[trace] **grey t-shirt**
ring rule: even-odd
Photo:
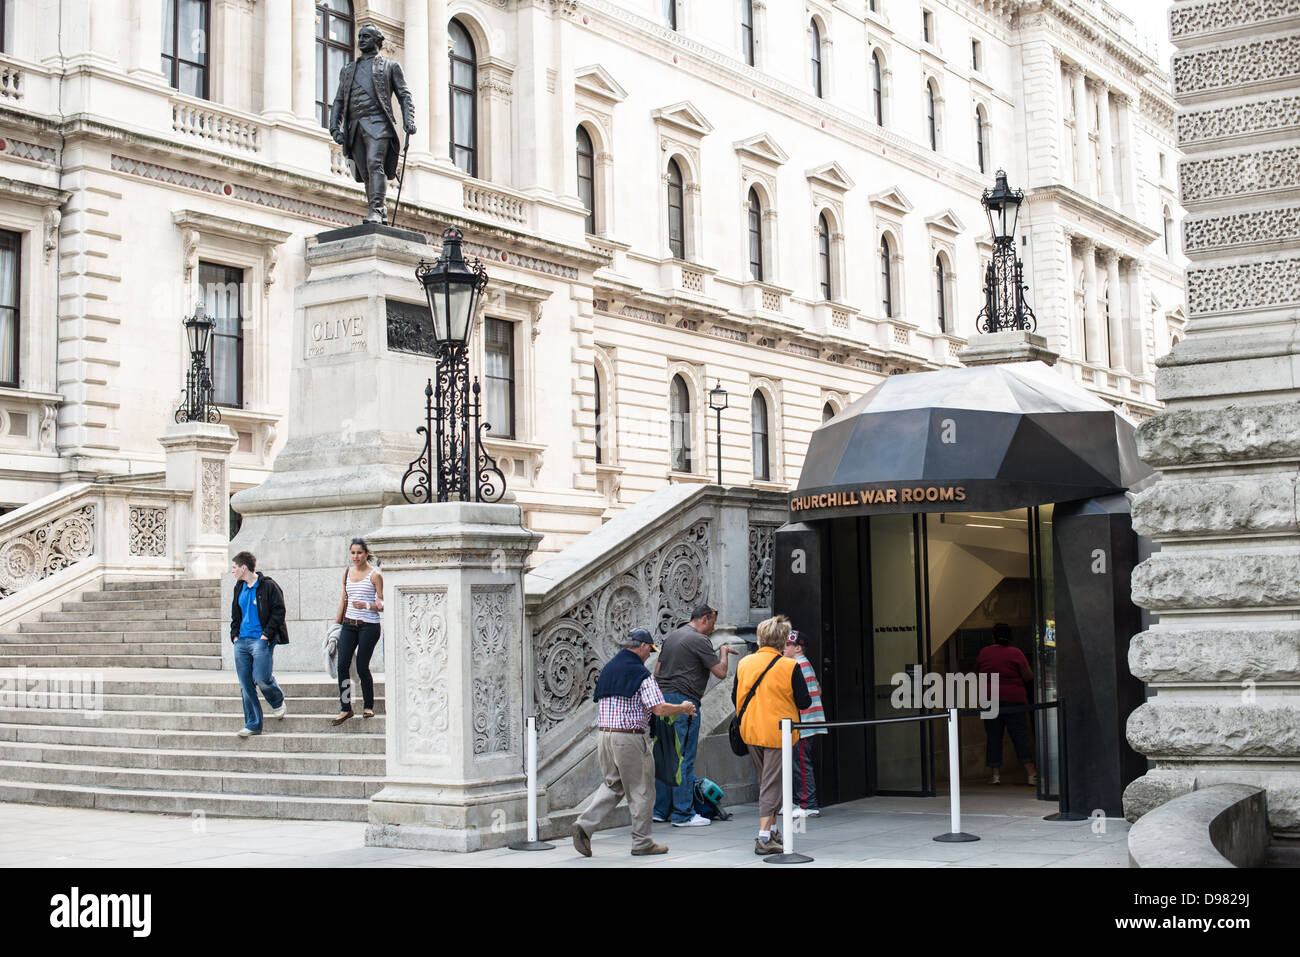
[[[703,697],[711,669],[719,663],[720,659],[713,647],[711,639],[699,633],[688,623],[668,634],[662,641],[658,665],[657,680],[663,692],[683,694],[697,701]]]

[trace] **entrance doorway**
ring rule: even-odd
[[[1013,645],[1024,653],[1035,676],[1028,690],[1031,703],[1055,700],[1055,625],[1051,539],[1052,505],[1006,511],[881,515],[831,521],[832,625],[821,650],[825,704],[830,720],[899,717],[935,712],[922,701],[898,694],[901,683],[914,687],[927,675],[973,674],[979,650],[991,643],[994,624],[1010,625]],[[930,721],[834,732],[822,755],[824,788],[829,800],[840,801],[873,794],[930,796],[948,791],[947,723]],[[1028,721],[1033,758],[1039,770],[1037,797],[1056,796],[1055,711],[1034,712]],[[973,715],[960,718],[962,791],[994,787],[987,784],[985,721]],[[1009,737],[1003,743],[1002,790],[1027,784]]]

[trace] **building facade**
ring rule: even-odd
[[[458,226],[491,275],[475,352],[496,454],[546,557],[667,482],[715,482],[781,491],[794,487],[812,429],[889,374],[947,367],[975,328],[990,241],[979,197],[1000,167],[1027,192],[1018,230],[1039,331],[1061,356],[1056,369],[1138,420],[1157,411],[1153,363],[1182,335],[1183,263],[1176,236],[1174,112],[1166,74],[1130,37],[1132,24],[1102,0],[797,0],[405,0],[4,0],[0,62],[0,505],[12,509],[78,481],[163,481],[160,436],[179,405],[189,360],[182,323],[200,301],[216,325],[210,359],[217,403],[238,440],[231,461],[231,491],[260,484],[282,443],[288,405],[290,357],[350,330],[310,330],[321,342],[293,341],[294,289],[307,277],[306,250],[320,231],[360,221],[365,198],[325,128],[339,68],[353,55],[357,28],[372,21],[386,34],[384,54],[400,62],[417,107],[397,223],[435,237],[444,225]],[[409,304],[388,304],[387,348],[418,348],[402,339],[422,296],[413,276]],[[423,395],[412,396],[406,430],[422,422]],[[718,385],[728,393],[721,419],[708,407]]]

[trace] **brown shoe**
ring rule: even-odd
[[[335,718],[330,722],[334,726],[340,725],[354,716],[352,712],[348,712]]]
[[[664,845],[653,844],[645,848],[634,848],[631,852],[632,855],[636,856],[659,855],[668,853],[668,847]]]
[[[772,854],[783,853],[783,846],[779,841],[771,838],[766,842],[759,838],[755,838],[755,854],[762,856],[767,856]]]
[[[585,857],[591,857],[592,854],[589,835],[584,832],[580,825],[575,822],[571,829],[571,833],[574,847],[577,852]]]

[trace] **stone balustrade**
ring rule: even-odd
[[[0,62],[0,99],[14,101],[22,100],[24,95],[25,79],[25,72],[15,65],[5,62]]]
[[[498,189],[491,188],[475,183],[464,183],[463,198],[465,210],[471,213],[477,213],[499,221],[517,225],[528,225],[531,204],[527,201]]]
[[[262,125],[254,120],[231,112],[179,99],[172,99],[172,129],[181,135],[206,141],[211,144],[258,154],[263,149],[264,133]]]

